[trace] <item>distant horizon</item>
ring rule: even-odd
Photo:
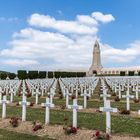
[[[56,1],[50,0],[42,1],[26,0],[22,1],[16,0],[11,1],[7,0],[2,0],[0,4],[0,62],[1,66],[0,70],[11,72],[15,72],[20,69],[31,70],[37,69],[43,71],[54,71],[59,70],[63,71],[67,70],[78,71],[88,70],[92,63],[92,53],[95,40],[98,40],[101,48],[101,62],[104,68],[115,68],[140,66],[140,27],[139,29],[140,21],[140,8],[139,10],[140,1],[138,0],[133,1],[129,0],[119,0],[111,2],[108,0],[96,1],[89,0],[88,2],[79,0],[75,1],[71,0],[66,1],[62,0]]]

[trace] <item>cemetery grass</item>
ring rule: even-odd
[[[140,136],[140,118],[131,117],[127,115],[120,115],[118,116],[112,116],[112,124],[111,122],[112,128],[112,133],[125,134],[127,134],[135,136]],[[97,129],[102,131],[105,132],[105,114],[103,113],[88,113],[78,112],[78,126],[79,128],[83,127],[89,129],[97,130]],[[63,125],[64,123],[64,118],[67,117],[68,119],[68,124],[71,125],[72,119],[72,112],[63,110],[51,110],[50,119],[50,124],[58,124]],[[44,125],[45,109],[41,108],[29,108],[28,106],[27,111],[27,121],[31,121],[38,120],[42,122]],[[15,117],[21,117],[21,107],[12,107],[8,106],[7,109],[7,117],[9,118],[14,116]],[[1,111],[1,106],[0,108],[0,113]]]
[[[17,132],[19,133],[11,131],[3,129],[0,129],[0,140],[54,140],[47,137],[48,136],[42,137],[41,137],[33,135],[25,134],[21,133]]]
[[[92,100],[88,100],[87,103],[87,108],[92,108],[99,109],[99,107],[103,106],[103,100],[98,99],[98,101],[93,99]],[[125,109],[126,107],[126,102],[118,102],[112,101],[111,104],[111,106],[119,109]],[[129,102],[131,103],[130,106],[131,111],[136,111],[140,109],[140,103],[134,103],[133,101]],[[53,99],[54,103],[56,106],[60,106],[65,105],[65,99]],[[35,97],[29,97],[31,98],[27,98],[27,101],[31,102],[35,102]],[[14,100],[14,102],[18,102],[22,100],[22,98],[20,97],[15,97]],[[44,103],[46,99],[44,98],[39,98],[39,104],[43,103],[43,101]],[[78,103],[79,105],[83,105],[83,98],[80,98],[80,101],[78,98]],[[70,99],[69,102],[69,104],[72,104],[72,99]]]

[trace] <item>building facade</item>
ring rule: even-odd
[[[120,75],[120,74],[122,71],[124,75],[129,75],[129,73],[136,75],[139,75],[140,73],[140,66],[133,67],[129,67],[115,68],[103,68],[101,63],[101,59],[100,46],[97,40],[94,45],[93,52],[93,56],[92,63],[91,68],[90,66],[88,73],[87,71],[87,76],[92,76],[97,74],[100,75]]]
[[[88,76],[91,76],[97,74],[101,74],[101,69],[103,68],[101,64],[101,58],[100,51],[100,47],[98,41],[96,41],[94,46],[93,53],[92,65],[91,66],[89,69],[88,74]]]

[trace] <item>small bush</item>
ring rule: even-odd
[[[115,102],[119,102],[120,100],[118,96],[117,95],[114,99]]]
[[[66,109],[66,107],[67,106],[63,105],[61,107],[62,110]]]
[[[77,96],[73,95],[71,96],[72,100],[75,99],[77,98],[75,97]]]
[[[31,93],[28,92],[26,95],[27,98],[31,97]]]
[[[19,98],[22,94],[20,93],[18,93]]]
[[[102,140],[100,139],[106,140],[110,140],[111,139],[111,135],[107,134],[100,134],[102,133],[98,130],[94,133],[96,134],[93,134],[92,138],[95,138],[95,140]]]
[[[75,127],[71,127],[73,126],[69,127],[64,128],[63,126],[64,131],[65,129],[65,133],[66,135],[75,134],[77,133],[77,128]]]
[[[19,102],[18,103],[17,101],[16,106],[19,106]]]
[[[6,91],[5,90],[2,94],[2,96],[6,95]]]
[[[40,122],[38,121],[34,121],[33,124],[33,131],[38,131],[36,130],[42,129],[42,126]]]
[[[112,93],[111,96],[116,96],[116,94],[114,93]]]
[[[61,94],[59,97],[59,99],[63,99],[63,95]]]
[[[130,115],[128,114],[130,114],[130,110],[122,109],[120,110],[120,114]]]
[[[135,98],[134,101],[134,103],[139,103],[140,101],[140,100]]]
[[[31,108],[34,104],[32,101],[30,104]]]
[[[12,117],[10,121],[10,123],[13,127],[17,127],[19,124],[19,118],[13,117]]]

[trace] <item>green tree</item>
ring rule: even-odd
[[[8,75],[10,79],[14,79],[16,76],[16,74],[14,73],[9,73]]]
[[[128,75],[130,76],[134,76],[134,71],[129,71]]]
[[[38,77],[38,71],[29,71],[28,74],[28,78],[31,79],[37,79]]]
[[[54,74],[53,73],[55,72],[49,71],[48,72],[48,78],[53,78]]]
[[[125,76],[125,71],[120,71],[120,76]]]
[[[7,77],[7,73],[3,72],[0,74],[0,78],[3,80],[5,80]]]
[[[25,70],[19,70],[17,71],[18,77],[19,79],[24,80],[22,79],[27,79],[28,78],[27,71]]]
[[[38,76],[38,78],[42,78],[40,79],[46,78],[46,71],[39,71]]]

